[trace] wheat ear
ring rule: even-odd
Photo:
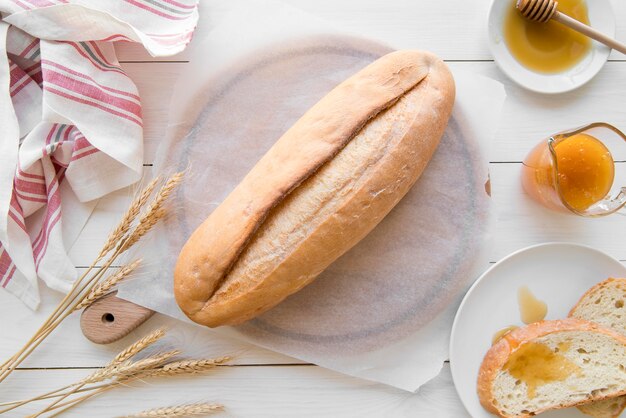
[[[161,180],[161,176],[156,176],[135,198],[117,226],[110,234],[107,240],[103,246],[97,258],[98,260],[103,258],[108,253],[115,248],[118,242],[127,234],[130,229],[132,224],[139,214],[141,209],[149,199],[157,184]]]
[[[107,294],[117,285],[126,278],[138,267],[142,260],[136,260],[131,263],[121,268],[117,272],[95,286],[79,304],[74,307],[74,311],[80,310],[89,306],[99,299]]]
[[[229,361],[233,358],[229,356],[224,356],[213,359],[207,359],[185,360],[169,363],[160,368],[153,370],[146,370],[146,372],[142,373],[138,376],[140,378],[166,376],[173,376],[187,374],[195,374],[205,372],[212,369],[221,364]]]
[[[111,363],[107,366],[93,373],[78,383],[80,384],[89,384],[96,383],[111,379],[124,379],[146,370],[156,368],[162,365],[168,360],[175,356],[180,354],[180,350],[174,350],[159,354],[139,360],[135,361],[126,360],[119,363]]]
[[[178,418],[183,417],[204,416],[224,409],[223,405],[212,403],[194,403],[194,404],[157,408],[151,409],[134,414],[128,415],[120,418]]]
[[[185,172],[177,172],[171,176],[159,190],[151,203],[139,219],[137,227],[133,231],[128,234],[127,238],[119,242],[117,250],[121,252],[125,251],[133,245],[139,240],[165,215],[164,204],[175,189],[182,182]]]
[[[116,355],[110,363],[111,364],[124,362],[162,338],[165,334],[165,328],[158,328],[129,346]]]

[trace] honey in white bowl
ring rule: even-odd
[[[516,8],[516,0],[510,0],[510,7],[505,17],[503,32],[505,44],[513,57],[521,64],[532,71],[543,73],[558,73],[568,70],[583,60],[586,55],[590,52],[592,44],[589,38],[559,23],[552,20],[546,23],[542,23],[531,21],[523,17]],[[587,8],[584,0],[558,0],[558,10],[585,24],[589,24]]]

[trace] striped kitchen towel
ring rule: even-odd
[[[141,176],[143,157],[141,104],[136,87],[119,65],[113,45],[116,41],[140,42],[152,56],[172,55],[182,51],[190,41],[198,19],[197,0],[0,0],[0,97],[0,285],[35,309],[39,302],[38,277],[54,290],[67,291],[77,274],[67,254],[67,248],[80,231],[95,205],[94,199],[136,182]]]

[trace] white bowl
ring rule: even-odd
[[[587,289],[609,277],[626,277],[626,266],[608,255],[589,247],[571,243],[545,243],[519,250],[501,260],[484,273],[467,292],[457,312],[452,328],[450,344],[450,362],[453,381],[462,402],[473,418],[495,418],[479,404],[476,383],[481,362],[491,345],[493,335],[499,330],[511,325],[522,326],[516,294],[521,286],[527,286],[537,298],[547,303],[548,309],[546,319],[561,319],[567,317],[569,311]],[[574,408],[540,414],[542,418],[572,418],[585,416]]]
[[[503,27],[506,14],[513,0],[492,0],[488,21],[488,43],[496,64],[508,77],[522,87],[535,92],[552,94],[570,91],[579,87],[591,80],[600,70],[606,62],[611,52],[611,48],[592,40],[592,48],[587,56],[580,62],[573,67],[563,72],[554,74],[544,74],[532,71],[521,64],[512,56],[504,40],[503,33]],[[601,32],[614,38],[615,32],[615,17],[609,0],[588,0],[587,3],[590,25]]]

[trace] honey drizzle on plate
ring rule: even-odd
[[[518,301],[521,319],[524,323],[528,324],[539,321],[544,319],[547,313],[547,304],[544,302],[539,300],[535,297],[527,286],[523,286],[518,289]],[[496,344],[501,339],[507,334],[517,328],[519,327],[514,325],[509,325],[495,332],[492,338],[492,345]]]
[[[526,324],[537,322],[543,320],[546,316],[548,307],[546,303],[536,298],[527,286],[523,286],[518,289],[518,299],[520,315],[521,320]]]
[[[494,334],[492,338],[492,345],[497,343],[499,341],[507,334],[515,329],[519,328],[518,327],[514,325],[513,325],[502,328],[495,333]]]

